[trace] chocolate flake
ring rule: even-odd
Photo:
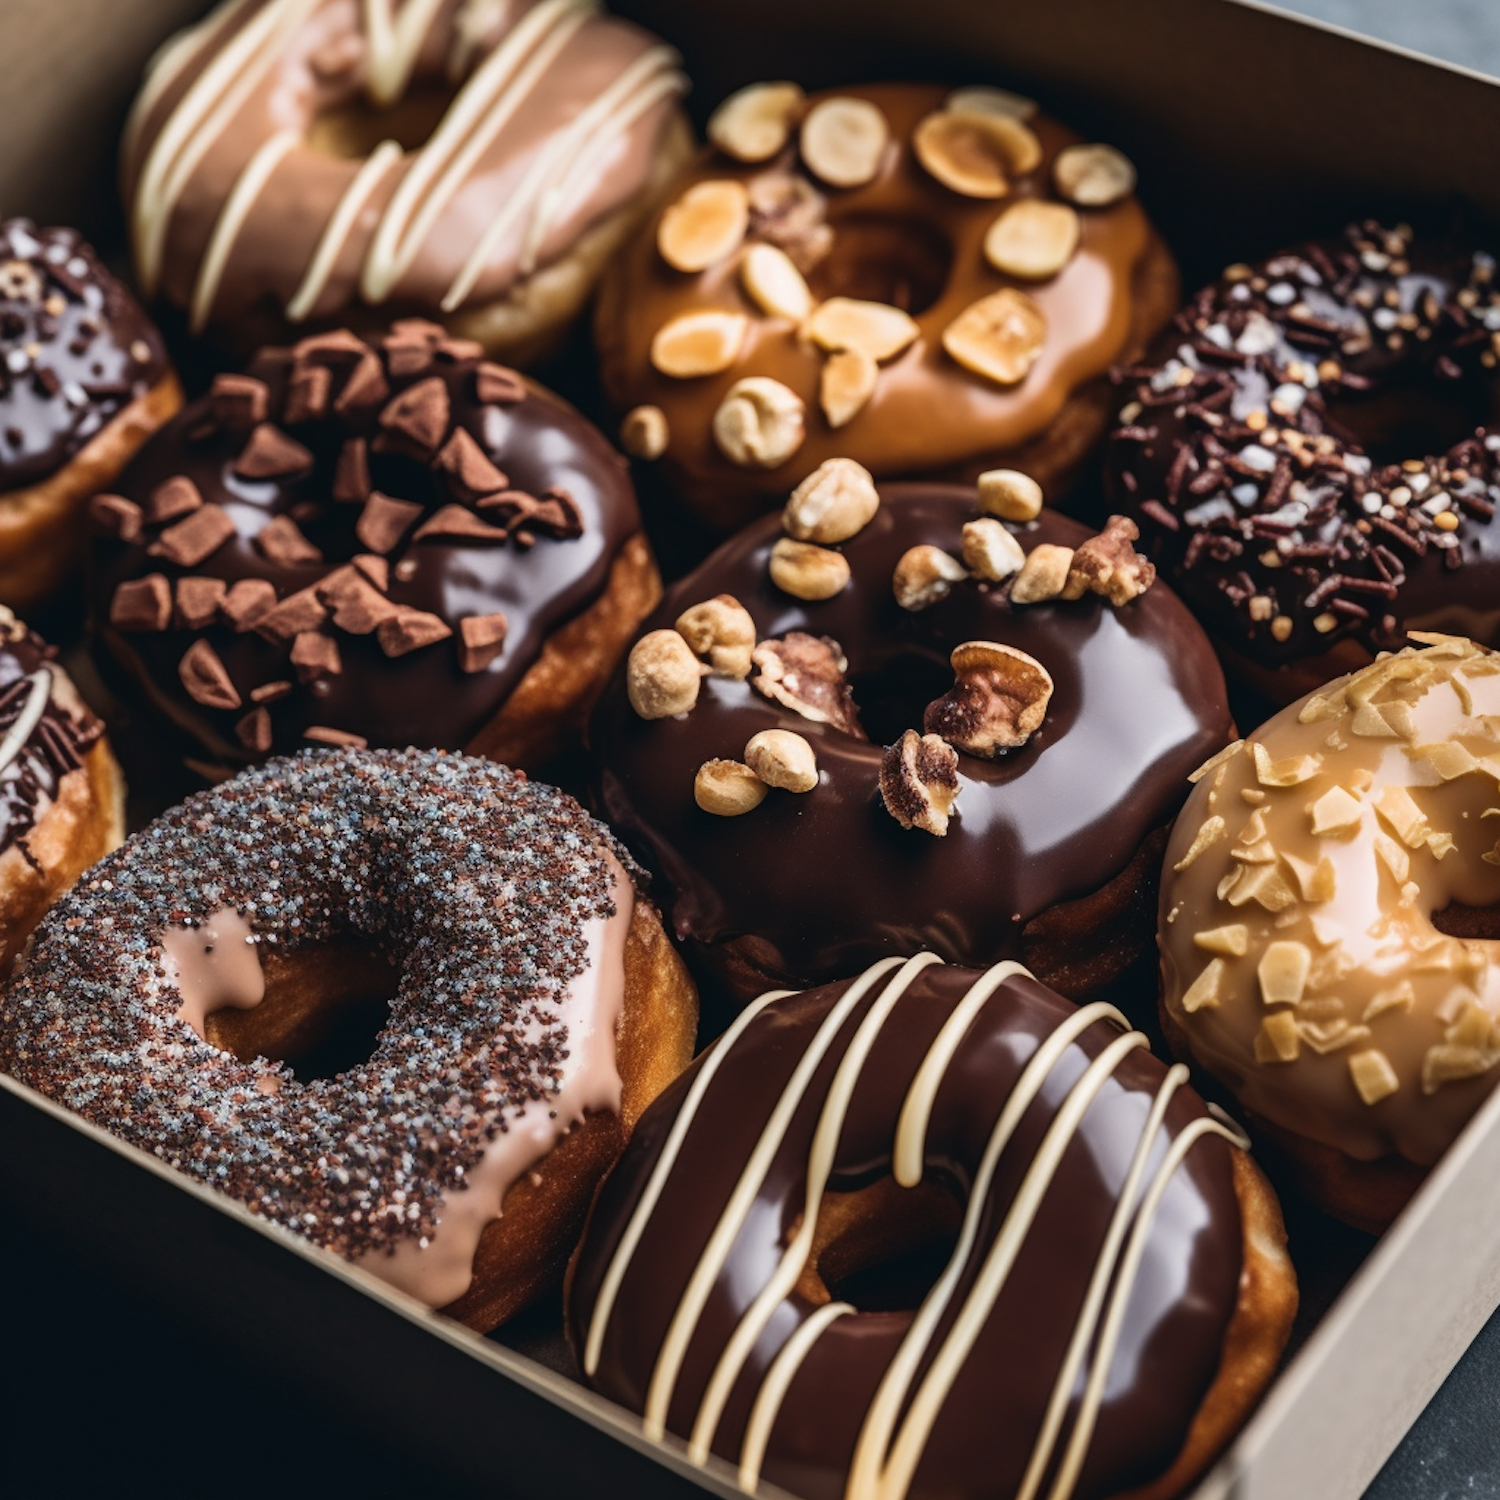
[[[501,655],[508,630],[508,622],[504,613],[496,612],[491,614],[466,617],[459,622],[459,661],[462,672],[471,673],[482,671]]]
[[[271,717],[265,706],[257,706],[235,724],[235,734],[240,743],[249,751],[255,754],[266,754],[271,748],[273,738]]]
[[[165,575],[154,573],[139,579],[119,583],[111,599],[109,621],[113,628],[122,632],[152,632],[165,630],[171,619],[172,607],[171,588]]]
[[[293,684],[290,680],[279,679],[261,685],[251,690],[250,696],[253,702],[263,704],[277,701],[289,695],[293,690]]]
[[[216,504],[204,503],[201,507],[181,521],[167,528],[147,550],[149,555],[163,557],[183,568],[196,567],[232,537],[236,535],[236,529],[228,513]]]
[[[192,644],[179,662],[179,676],[190,697],[205,707],[230,710],[240,708],[242,700],[235,688],[223,663],[207,640],[199,639]]]
[[[280,565],[321,562],[323,558],[321,551],[308,540],[294,521],[288,515],[277,515],[268,522],[254,538],[255,548],[271,562]]]
[[[233,466],[234,472],[247,479],[258,480],[287,478],[307,473],[313,466],[313,455],[307,448],[282,432],[271,423],[263,422],[254,429],[247,444]]]
[[[377,638],[380,646],[387,656],[398,657],[452,636],[452,630],[440,617],[409,606],[399,606],[395,615],[385,621],[378,627]]]
[[[367,741],[363,736],[321,725],[312,725],[304,730],[303,739],[339,747],[362,749],[366,747]]]

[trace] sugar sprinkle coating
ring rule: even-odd
[[[432,1234],[444,1191],[461,1187],[488,1143],[524,1105],[556,1094],[569,1043],[556,1008],[587,963],[586,923],[614,915],[611,857],[634,870],[611,836],[569,796],[495,764],[454,754],[339,749],[274,760],[170,811],[92,869],[46,919],[0,1016],[0,1068],[257,1213],[347,1258]],[[332,1078],[301,1081],[281,1062],[239,1059],[206,1043],[176,1014],[181,998],[163,963],[162,935],[169,927],[191,925],[226,905],[243,913],[259,941],[291,954],[343,936],[369,940],[399,971],[399,983],[370,1060]]]

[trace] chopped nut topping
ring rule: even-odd
[[[749,223],[749,197],[744,185],[729,178],[695,183],[664,211],[657,229],[657,247],[663,258],[675,270],[698,273],[730,256],[743,242]]]
[[[783,250],[799,270],[806,274],[826,256],[833,243],[833,231],[826,221],[826,200],[806,178],[787,171],[767,171],[748,183],[752,232],[761,239]]]
[[[819,543],[838,543],[856,536],[869,522],[879,509],[880,499],[869,471],[850,458],[828,459],[799,484],[790,497],[783,513],[783,525],[788,534],[797,540]]]
[[[1034,478],[1020,471],[1008,469],[993,469],[980,474],[977,484],[979,505],[984,512],[1015,522],[1027,522],[1035,519],[1043,507],[1044,499],[1041,487]]]
[[[1303,901],[1316,904],[1332,900],[1336,893],[1337,884],[1335,868],[1331,860],[1325,857],[1313,863],[1286,852],[1282,857],[1297,879]]]
[[[1184,1011],[1190,1014],[1204,1008],[1216,1008],[1220,1004],[1222,988],[1226,972],[1225,960],[1215,957],[1184,992],[1181,1001]]]
[[[1424,1055],[1422,1073],[1422,1089],[1424,1094],[1432,1094],[1445,1084],[1481,1075],[1500,1060],[1500,1055],[1491,1056],[1475,1047],[1438,1044],[1428,1048]]]
[[[1317,757],[1305,755],[1292,756],[1273,762],[1264,746],[1255,741],[1252,746],[1257,778],[1261,785],[1280,788],[1298,785],[1318,774],[1321,768],[1321,761]]]
[[[878,302],[835,296],[819,304],[803,324],[803,333],[817,346],[829,352],[856,351],[879,363],[895,357],[915,340],[921,330],[915,320],[899,308]]]
[[[1025,553],[1016,538],[996,519],[986,516],[964,524],[962,531],[963,540],[962,555],[964,564],[973,575],[987,581],[1000,582],[1018,572],[1025,562]]]
[[[1294,941],[1276,941],[1267,946],[1257,967],[1262,1003],[1268,1006],[1297,1005],[1302,999],[1311,966],[1311,953],[1304,943]]]
[[[713,674],[737,680],[745,679],[751,670],[756,634],[753,619],[736,598],[728,594],[721,594],[689,608],[676,619],[675,628],[695,656],[705,663]]]
[[[659,328],[651,343],[650,360],[655,369],[671,378],[688,379],[715,374],[727,369],[738,358],[750,320],[742,314],[710,309],[681,314]]]
[[[749,85],[728,96],[714,111],[707,124],[708,139],[719,149],[732,158],[743,163],[756,163],[768,160],[784,148],[805,102],[804,90],[792,82],[767,82]]]
[[[1173,866],[1174,871],[1180,872],[1190,867],[1205,850],[1224,837],[1226,826],[1224,818],[1216,813],[1203,821],[1186,853]]]
[[[1193,940],[1197,947],[1209,952],[1238,957],[1243,957],[1248,949],[1248,928],[1243,924],[1230,924],[1211,929],[1201,930],[1195,933]]]
[[[946,835],[959,790],[957,752],[936,734],[920,735],[909,729],[883,754],[878,785],[886,809],[904,829],[916,828],[939,837]]]
[[[1196,784],[1207,776],[1226,764],[1243,750],[1246,742],[1242,740],[1237,740],[1218,752],[1188,776],[1190,784]]]
[[[1095,143],[1066,147],[1055,160],[1053,171],[1054,181],[1061,195],[1079,206],[1094,208],[1110,206],[1132,193],[1136,184],[1136,169],[1126,156],[1115,148],[1106,144]]]
[[[791,731],[775,729],[759,732],[750,739],[745,750],[745,761],[757,777],[768,786],[804,794],[818,785],[818,774],[815,753],[810,743],[802,736]]]
[[[627,412],[620,425],[619,434],[621,445],[630,456],[645,461],[655,461],[665,453],[671,437],[666,414],[656,405],[640,405]]]
[[[779,640],[764,640],[754,650],[753,661],[758,673],[750,680],[753,689],[814,722],[824,722],[856,739],[865,740],[845,675],[847,664],[837,643],[824,636],[820,638],[795,630]]]
[[[942,342],[949,355],[963,367],[1000,385],[1012,385],[1023,381],[1043,349],[1047,328],[1046,319],[1039,305],[1028,294],[1012,288],[1005,288],[976,301],[956,317],[943,332]]]
[[[1043,722],[1054,684],[1044,667],[1026,653],[998,643],[978,641],[961,644],[950,654],[957,682],[947,695],[929,704],[924,714],[923,730],[937,734],[958,750],[984,758],[997,759],[1004,750],[1023,745]]]
[[[1429,831],[1428,819],[1404,787],[1397,785],[1386,786],[1375,804],[1376,811],[1402,842],[1412,849],[1423,847]]]
[[[1399,1079],[1385,1053],[1377,1049],[1368,1049],[1349,1055],[1348,1066],[1352,1080],[1365,1105],[1373,1105],[1399,1090]]]
[[[874,393],[878,381],[879,367],[873,359],[859,351],[847,350],[833,353],[825,362],[820,374],[819,402],[829,426],[835,430],[845,425],[859,413]]]
[[[1014,179],[1033,169],[1041,159],[1041,147],[1035,135],[1019,120],[1002,114],[948,108],[925,116],[916,126],[911,144],[919,161],[934,178],[952,190],[969,198],[999,198],[1008,192]]]
[[[776,542],[770,554],[769,571],[772,582],[782,591],[800,599],[811,601],[828,599],[843,591],[850,579],[850,565],[842,553],[783,537]]]
[[[1296,905],[1298,898],[1277,864],[1244,865],[1233,878],[1233,885],[1222,895],[1232,907],[1242,906],[1253,900],[1270,912],[1279,912]]]
[[[945,107],[960,112],[994,114],[1025,122],[1034,117],[1039,109],[1037,102],[1025,96],[1006,90],[989,86],[968,86],[951,92],[945,102]]]
[[[658,629],[647,633],[633,647],[627,660],[627,697],[636,714],[646,719],[672,717],[689,712],[696,705],[703,670],[686,640],[674,630]]]
[[[836,188],[850,188],[869,182],[878,172],[891,133],[883,112],[870,101],[839,95],[819,102],[807,113],[800,131],[800,149],[803,162],[820,180]]]
[[[740,278],[745,291],[765,316],[785,318],[800,325],[814,309],[814,298],[801,272],[786,252],[772,244],[761,242],[748,246],[740,262]]]
[[[1073,549],[1043,542],[1031,551],[1012,585],[1010,597],[1013,604],[1024,604],[1047,601],[1061,596],[1066,586],[1074,555]]]
[[[953,584],[968,577],[968,571],[963,564],[941,549],[932,545],[923,544],[908,549],[897,562],[892,579],[893,592],[898,606],[909,611],[918,611],[929,607],[948,595]]]
[[[1146,591],[1155,580],[1156,569],[1133,545],[1139,536],[1139,529],[1130,518],[1117,515],[1110,517],[1103,531],[1081,543],[1073,555],[1062,597],[1066,599],[1079,599],[1086,591],[1105,597],[1113,607],[1120,607]]]
[[[1376,992],[1366,1006],[1361,1016],[1361,1021],[1366,1023],[1391,1010],[1409,1011],[1415,1003],[1415,991],[1410,979],[1403,979],[1399,983]]]
[[[1358,829],[1362,820],[1362,807],[1360,802],[1341,786],[1335,786],[1326,792],[1308,807],[1312,832],[1318,836],[1349,837]]]
[[[1080,230],[1077,213],[1067,205],[1039,199],[1022,199],[1005,210],[992,223],[984,239],[984,256],[993,268],[1003,274],[1030,281],[1042,281],[1054,277],[1067,265],[1076,251]]]
[[[1265,1017],[1254,1043],[1255,1059],[1262,1064],[1294,1062],[1300,1053],[1301,1033],[1295,1016],[1290,1011],[1280,1011]]]
[[[710,759],[699,768],[694,781],[694,797],[699,809],[716,816],[733,817],[742,815],[757,808],[767,795],[768,788],[747,765],[729,759]]]
[[[714,414],[712,429],[715,442],[726,458],[740,467],[774,469],[791,457],[805,439],[805,404],[784,384],[768,377],[750,376],[733,384]]]

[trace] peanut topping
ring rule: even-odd
[[[640,405],[627,412],[620,425],[619,434],[621,445],[630,456],[647,461],[659,459],[668,447],[670,436],[668,421],[662,409],[653,405]]]
[[[984,113],[1004,116],[1024,123],[1035,116],[1039,108],[1036,101],[1011,91],[989,86],[971,86],[952,91],[944,102],[946,108],[967,113]]]
[[[1028,654],[996,642],[963,643],[950,654],[957,681],[948,694],[928,705],[924,715],[923,730],[937,734],[960,751],[994,760],[1005,750],[1024,744],[1043,722],[1054,684],[1044,667]]]
[[[632,707],[642,718],[653,719],[677,716],[689,712],[697,703],[702,669],[686,641],[674,630],[658,629],[645,634],[632,648],[627,663],[627,695]]]
[[[1035,519],[1042,509],[1044,501],[1042,489],[1035,479],[1020,471],[1009,469],[995,469],[982,472],[977,482],[979,503],[982,510],[1005,520],[1025,522]]]
[[[942,342],[949,355],[964,367],[1003,386],[1022,382],[1042,351],[1048,325],[1039,305],[1025,293],[1006,287],[971,304],[943,331]]]
[[[783,527],[796,540],[820,543],[838,543],[852,538],[866,526],[878,510],[880,501],[871,475],[863,466],[848,458],[834,458],[828,460],[799,484],[790,497],[783,514]]]
[[[1113,146],[1095,143],[1068,147],[1059,154],[1053,168],[1054,182],[1061,195],[1079,206],[1094,208],[1112,205],[1132,193],[1136,184],[1136,172],[1128,158]]]
[[[847,663],[837,642],[793,630],[780,640],[766,640],[756,646],[752,658],[758,673],[751,681],[751,687],[813,722],[825,722],[844,733],[861,740],[867,739],[860,725],[845,674]]]
[[[833,297],[818,305],[804,325],[803,332],[813,343],[830,352],[854,350],[879,363],[894,357],[910,345],[921,331],[915,321],[901,309],[881,303],[843,297]]]
[[[878,173],[890,136],[889,126],[881,109],[866,100],[841,95],[816,104],[803,121],[800,136],[800,150],[803,161],[814,175],[834,188],[852,188],[870,181]]]
[[[691,607],[676,618],[675,628],[694,655],[707,665],[712,674],[742,681],[750,673],[756,637],[753,619],[736,598],[727,594],[721,594]]]
[[[694,781],[694,797],[699,809],[716,816],[733,817],[742,815],[757,808],[767,795],[768,788],[747,765],[729,759],[710,759],[699,768]]]
[[[964,565],[939,548],[931,545],[920,545],[907,550],[897,562],[892,579],[893,592],[898,606],[909,611],[917,611],[927,608],[948,594],[953,584],[967,577],[968,573]]]
[[[792,82],[767,82],[749,85],[728,96],[711,114],[707,127],[708,138],[719,150],[742,163],[756,163],[768,160],[784,148],[805,102],[804,90]]]
[[[962,533],[963,539],[962,554],[964,564],[973,575],[987,581],[1000,582],[1017,572],[1024,565],[1025,554],[1018,541],[997,519],[987,516],[964,524]]]
[[[803,736],[787,730],[774,729],[759,732],[748,742],[745,752],[746,763],[759,779],[768,786],[796,793],[806,793],[818,785],[818,775],[816,757],[812,746]]]
[[[1061,596],[1066,585],[1074,554],[1073,549],[1043,542],[1031,551],[1012,585],[1010,598],[1013,604],[1025,604],[1050,600]]]
[[[769,561],[769,571],[772,582],[784,592],[800,599],[812,601],[828,599],[841,592],[849,583],[850,569],[847,559],[839,552],[782,537],[773,546]]]
[[[756,243],[747,247],[740,263],[740,276],[745,292],[766,316],[786,318],[800,325],[814,308],[814,298],[801,272],[785,251],[770,243]]]
[[[738,358],[749,324],[748,318],[742,314],[713,310],[682,313],[659,329],[652,341],[650,353],[651,364],[660,372],[674,378],[692,378],[715,374],[727,369]]]
[[[1128,518],[1118,515],[1110,517],[1104,530],[1080,544],[1072,557],[1062,597],[1075,600],[1088,591],[1102,596],[1114,607],[1120,607],[1146,591],[1155,580],[1155,568],[1133,545],[1139,536],[1138,526]]]
[[[698,273],[730,256],[741,245],[749,224],[749,200],[746,188],[736,180],[707,180],[692,185],[664,212],[658,226],[657,245],[664,260],[676,270]]]
[[[945,836],[959,790],[957,753],[943,740],[934,734],[920,735],[909,729],[884,753],[879,774],[879,789],[886,809],[905,830],[915,828],[939,837]]]
[[[1047,280],[1056,275],[1067,265],[1076,251],[1080,230],[1077,214],[1069,205],[1037,199],[1023,199],[1005,210],[991,225],[984,239],[984,254],[990,265],[1003,274],[1031,281]]]
[[[824,364],[820,376],[819,402],[830,428],[839,429],[860,412],[873,394],[878,380],[879,369],[877,363],[866,354],[853,350],[833,352]]]
[[[927,115],[917,126],[913,135],[913,149],[919,161],[933,177],[954,191],[972,198],[999,198],[1009,191],[1013,179],[1033,169],[1041,159],[1041,147],[1035,135],[1014,117],[990,112],[971,112],[950,108]]]
[[[776,468],[794,454],[805,439],[805,406],[799,397],[784,384],[768,377],[749,376],[733,384],[713,416],[712,431],[716,444],[727,459],[741,467]]]

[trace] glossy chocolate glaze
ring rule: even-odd
[[[1225,649],[1275,669],[1343,647],[1357,649],[1327,674],[1359,664],[1360,656],[1401,646],[1409,629],[1437,630],[1500,643],[1500,439],[1472,425],[1485,418],[1494,363],[1491,327],[1500,327],[1500,299],[1492,257],[1366,224],[1349,227],[1343,240],[1310,244],[1253,267],[1237,267],[1197,295],[1159,342],[1150,365],[1134,373],[1108,458],[1113,501],[1139,519],[1145,545]],[[1422,457],[1423,423],[1464,427],[1470,435],[1436,457]],[[1374,463],[1354,437],[1389,448],[1407,439],[1415,450],[1410,461]],[[1457,527],[1447,531],[1422,507],[1447,494]]]
[[[58,471],[120,412],[157,383],[169,368],[160,336],[129,292],[105,269],[94,251],[75,230],[59,227],[40,229],[25,218],[0,221],[0,494],[37,484]]]
[[[923,1498],[1013,1494],[1026,1466],[1114,1206],[1165,1067],[1142,1049],[1130,1052],[1082,1117],[1003,1290],[931,1433],[909,1493]],[[1120,1494],[1161,1475],[1181,1449],[1191,1417],[1219,1370],[1221,1345],[1238,1297],[1242,1231],[1226,1142],[1197,1140],[1171,1178],[1149,1236],[1143,1269],[1130,1295],[1107,1393],[1075,1494],[1081,1498]],[[594,1383],[611,1398],[640,1411],[664,1335],[734,1183],[817,1028],[849,986],[846,982],[770,1003],[723,1057],[622,1281],[603,1335]],[[772,1432],[764,1476],[812,1500],[841,1498],[851,1456],[873,1395],[914,1315],[855,1309],[824,1328],[793,1380]],[[1074,1008],[1023,972],[1004,981],[971,1022],[938,1090],[923,1153],[924,1177],[966,1199],[990,1134],[1025,1065]],[[830,1082],[873,998],[855,1010],[817,1069],[709,1297],[682,1364],[666,1426],[686,1436],[707,1382],[732,1330],[781,1258],[803,1207],[811,1140]],[[889,1014],[859,1075],[838,1142],[829,1190],[854,1191],[890,1174],[898,1117],[921,1060],[977,974],[933,964],[923,969]],[[581,1354],[607,1268],[687,1093],[705,1064],[703,1057],[645,1113],[622,1160],[605,1182],[575,1265],[568,1310],[570,1335]],[[1122,1028],[1100,1018],[1069,1046],[1002,1154],[958,1297],[970,1286],[1062,1097]],[[718,1425],[713,1451],[737,1461],[751,1404],[778,1350],[815,1307],[796,1291],[784,1300],[748,1356]],[[1207,1111],[1195,1093],[1183,1086],[1166,1106],[1166,1135],[1173,1138]]]
[[[195,567],[183,567],[146,551],[162,530],[149,524],[138,542],[101,539],[93,602],[104,643],[158,706],[216,755],[239,763],[254,758],[236,738],[235,725],[252,707],[253,688],[289,680],[292,692],[267,704],[273,728],[272,752],[297,749],[312,725],[357,735],[373,747],[461,748],[493,716],[534,661],[551,631],[589,606],[604,590],[618,549],[640,526],[626,464],[595,428],[561,400],[528,381],[517,402],[481,402],[475,387],[481,363],[458,346],[441,345],[429,365],[410,375],[385,374],[393,399],[420,381],[440,379],[449,397],[453,427],[466,430],[516,489],[539,497],[549,490],[566,491],[576,507],[583,531],[573,538],[538,533],[530,547],[502,539],[404,538],[389,553],[389,601],[439,616],[456,635],[391,658],[376,636],[332,628],[342,665],[340,673],[300,684],[289,658],[290,645],[216,619],[202,630],[120,631],[105,626],[118,583],[147,576],[270,579],[280,599],[313,585],[369,548],[354,535],[362,504],[331,499],[340,446],[351,437],[370,439],[369,470],[373,490],[424,508],[414,527],[457,499],[436,470],[398,451],[378,451],[373,441],[383,403],[306,422],[282,422],[283,431],[315,456],[311,472],[291,479],[247,480],[232,471],[247,435],[214,425],[208,397],[195,402],[141,451],[118,482],[121,495],[143,505],[162,482],[186,474],[208,502],[224,506],[237,532]],[[243,704],[234,710],[206,707],[186,693],[177,668],[196,640],[206,640],[220,657]],[[462,671],[456,633],[461,619],[501,612],[509,623],[501,653],[482,671]],[[254,539],[272,518],[291,515],[325,560],[277,563],[258,552]],[[272,349],[251,370],[269,386],[272,421],[281,415],[293,355]],[[336,400],[353,364],[335,364],[330,400]]]
[[[1151,239],[1151,225],[1133,196],[1104,209],[1080,210],[1080,246],[1059,275],[1042,282],[1024,282],[991,269],[982,252],[985,233],[1004,207],[1023,197],[1056,201],[1049,184],[1055,156],[1080,137],[1045,115],[1028,120],[1042,147],[1041,161],[1004,200],[966,198],[940,184],[918,163],[910,143],[913,130],[948,94],[942,87],[905,84],[849,87],[810,97],[810,104],[835,94],[873,101],[888,119],[892,137],[874,180],[853,189],[819,188],[801,167],[794,144],[772,161],[748,167],[707,148],[683,181],[780,179],[808,184],[824,202],[833,248],[806,273],[815,298],[847,296],[891,303],[911,312],[922,331],[906,351],[883,365],[873,395],[845,427],[830,428],[819,407],[819,378],[825,357],[784,318],[764,317],[741,286],[738,254],[692,277],[669,267],[656,246],[658,214],[613,266],[602,288],[597,331],[604,388],[618,409],[654,403],[667,414],[671,436],[665,457],[676,484],[714,525],[727,528],[776,505],[791,487],[830,456],[853,456],[879,478],[951,471],[1015,448],[1044,431],[1078,387],[1106,372],[1125,348],[1133,320],[1133,277]],[[1038,361],[1020,383],[1004,387],[962,368],[943,350],[941,333],[970,304],[1006,286],[1019,287],[1041,307],[1048,330]],[[769,376],[789,387],[805,402],[806,439],[789,459],[773,469],[738,468],[721,453],[711,434],[712,417],[732,384],[746,376]],[[706,308],[751,315],[739,356],[723,373],[686,380],[664,376],[650,363],[651,340],[671,318]]]
[[[39,687],[25,681],[40,670],[50,673],[56,650],[14,619],[0,621],[0,742],[26,712],[33,690],[49,694],[37,722],[13,756],[0,763],[0,852],[19,844],[25,854],[24,836],[33,828],[42,810],[55,796],[63,776],[82,765],[82,757],[102,737],[105,725],[79,702],[77,713],[64,709],[55,696],[49,676]]]
[[[1007,586],[966,580],[936,605],[915,614],[896,606],[890,584],[896,562],[909,547],[927,543],[958,553],[963,523],[978,514],[974,492],[954,485],[889,484],[873,522],[843,547],[853,578],[842,594],[821,603],[799,602],[770,584],[766,559],[780,532],[780,517],[765,517],[725,544],[671,593],[645,627],[669,627],[683,609],[723,592],[735,596],[753,616],[760,640],[798,630],[837,639],[847,656],[856,703],[873,742],[858,741],[774,703],[743,682],[706,677],[695,709],[682,719],[642,720],[628,705],[621,673],[607,691],[593,725],[604,815],[665,882],[662,893],[675,934],[711,957],[716,944],[753,933],[765,966],[803,983],[827,981],[885,955],[931,948],[950,961],[977,963],[1018,956],[1025,924],[1057,903],[1094,892],[1124,868],[1149,833],[1172,817],[1187,792],[1187,776],[1230,737],[1223,678],[1206,638],[1175,595],[1159,583],[1121,609],[1095,597],[1011,607]],[[924,706],[952,686],[951,649],[968,640],[994,640],[1031,654],[1056,684],[1044,724],[1026,745],[993,762],[960,755],[957,815],[943,839],[897,826],[876,792],[882,744],[921,724]],[[806,795],[774,792],[750,814],[726,819],[703,812],[693,801],[694,772],[710,757],[741,758],[750,736],[769,728],[792,729],[813,744],[821,783]],[[1027,551],[1044,542],[1074,545],[1087,534],[1079,524],[1047,510],[1035,524],[1012,528]]]

